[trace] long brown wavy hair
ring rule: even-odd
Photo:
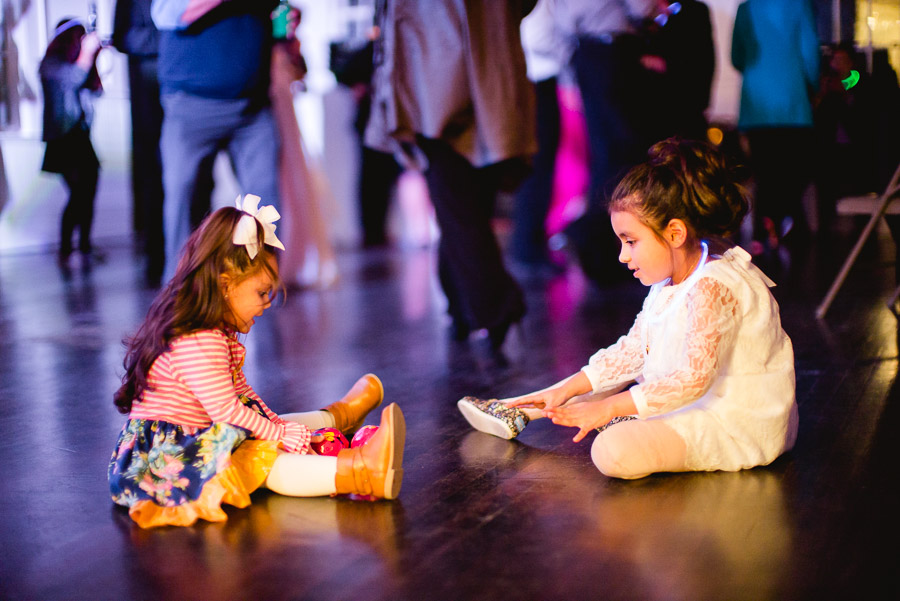
[[[631,169],[615,188],[609,207],[609,212],[622,211],[630,212],[659,235],[672,219],[682,219],[692,230],[692,234],[702,239],[713,237],[726,237],[737,231],[749,207],[745,191],[736,173],[719,150],[705,142],[670,138],[653,145],[648,152],[649,160]]]
[[[171,341],[178,336],[202,330],[225,328],[228,306],[221,283],[221,276],[226,273],[234,285],[264,270],[268,271],[276,286],[280,288],[280,280],[272,265],[275,248],[264,244],[264,231],[260,223],[256,222],[259,253],[251,260],[245,246],[233,244],[232,239],[237,223],[245,213],[235,208],[224,207],[207,217],[186,243],[174,276],[154,300],[143,323],[133,336],[123,341],[127,349],[124,361],[125,372],[121,386],[113,397],[119,413],[128,414],[134,402],[140,400],[144,391],[149,389],[148,378],[151,367],[158,356],[169,350]]]

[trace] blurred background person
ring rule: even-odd
[[[561,65],[560,46],[553,12],[553,0],[538,0],[534,9],[521,23],[521,33],[529,80],[533,82],[536,100],[536,129],[538,150],[533,161],[532,171],[519,188],[516,194],[513,215],[513,229],[509,249],[510,255],[522,273],[528,275],[554,274],[559,269],[551,262],[547,245],[547,233],[545,225],[552,198],[557,153],[560,139],[560,110],[557,86]]]
[[[831,47],[827,55],[814,108],[817,201],[819,231],[827,232],[833,224],[837,200],[845,196],[860,195],[877,190],[875,171],[877,165],[875,137],[877,112],[870,79],[852,44],[842,43]]]
[[[278,3],[272,0],[153,0],[151,7],[153,21],[160,33],[158,75],[164,115],[160,143],[164,186],[165,280],[173,275],[181,248],[192,230],[192,201],[207,164],[221,149],[227,152],[242,192],[257,194],[266,203],[279,207],[278,148],[279,137],[270,107],[269,92],[273,23],[270,15]]]
[[[715,52],[709,8],[705,4],[696,0],[683,0],[671,3],[667,0],[657,0],[654,17],[646,22],[644,28],[645,49],[639,61],[648,76],[649,88],[646,96],[648,124],[653,124],[647,134],[648,145],[673,136],[706,141],[707,122],[705,112],[710,103],[712,83],[715,69]]]
[[[300,19],[300,12],[292,9],[284,39],[276,39],[272,50],[270,98],[279,136],[279,177],[284,229],[284,233],[279,232],[285,241],[287,250],[282,255],[280,265],[281,278],[289,287],[323,289],[333,284],[338,276],[336,261],[323,216],[323,202],[325,194],[310,165],[294,108],[294,94],[304,87],[302,83],[307,71],[306,64],[300,50],[300,43],[294,34]]]
[[[159,151],[159,141],[163,115],[160,102],[157,69],[159,34],[152,21],[150,10],[151,0],[117,0],[115,8],[112,44],[117,50],[128,56],[128,76],[132,131],[131,171],[133,200],[133,224],[146,258],[145,277],[148,284],[158,285],[164,265],[164,243],[162,218],[163,204],[162,166]]]
[[[738,7],[733,30],[731,57],[733,65],[743,75],[738,128],[746,137],[749,149],[749,162],[755,182],[753,213],[754,227],[750,253],[757,255],[778,247],[783,236],[790,230],[801,237],[809,231],[801,201],[803,192],[810,180],[813,133],[811,94],[818,89],[820,50],[812,10],[808,0],[748,0]]]
[[[555,20],[567,50],[568,61],[574,71],[581,95],[588,137],[590,179],[586,211],[566,228],[565,234],[585,274],[595,282],[604,283],[628,278],[628,272],[615,260],[618,243],[613,235],[597,234],[610,231],[607,207],[609,194],[628,168],[641,162],[649,145],[641,134],[647,116],[642,91],[645,87],[644,71],[640,63],[642,44],[639,34],[641,26],[656,8],[656,0],[554,0]]]
[[[506,269],[491,222],[498,189],[514,189],[523,177],[529,157],[535,152],[533,91],[528,82],[519,24],[535,3],[523,1],[462,3],[449,0],[401,0],[377,4],[376,22],[382,33],[376,44],[372,110],[366,134],[367,144],[386,153],[403,148],[423,169],[441,233],[438,255],[440,281],[448,302],[453,337],[464,341],[473,330],[486,329],[492,349],[500,349],[511,325],[520,321],[526,312],[522,290]]]
[[[66,18],[59,22],[39,67],[44,99],[42,139],[47,143],[42,166],[43,171],[61,174],[70,195],[62,214],[58,260],[61,267],[65,268],[73,251],[73,235],[77,228],[79,237],[78,250],[88,265],[91,261],[102,261],[103,257],[92,248],[91,231],[99,171],[99,162],[90,139],[90,130],[93,113],[92,97],[101,93],[102,87],[95,61],[102,46],[96,32],[87,33],[85,27],[78,19]]]
[[[162,166],[159,145],[163,116],[157,72],[158,60],[159,33],[151,19],[151,0],[118,0],[115,6],[112,45],[128,57],[128,74],[132,135],[131,171],[133,202],[133,225],[145,257],[145,278],[148,285],[155,286],[160,283],[165,261],[164,251]],[[214,185],[212,170],[215,157],[211,157],[200,170],[191,204],[191,229],[195,228],[210,210],[210,199]]]
[[[31,5],[31,0],[3,0],[0,9],[0,130],[15,130],[20,128],[22,123],[20,102],[24,100],[29,101],[35,100],[36,95],[25,78],[21,76],[21,70],[19,50],[15,40],[14,32],[27,13]]]
[[[359,137],[358,203],[363,246],[367,248],[388,245],[387,221],[392,195],[399,178],[404,171],[392,154],[367,146],[364,141],[365,131],[371,111],[372,95],[371,81],[374,69],[373,60],[374,39],[381,33],[377,27],[373,27],[369,39],[363,44],[350,40],[346,42],[332,44],[330,50],[330,67],[338,83],[348,88],[351,92],[357,107],[354,128]]]

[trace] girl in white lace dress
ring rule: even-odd
[[[631,170],[615,190],[610,206],[612,226],[621,243],[620,258],[650,290],[632,328],[613,345],[596,353],[581,371],[543,390],[511,399],[485,401],[466,396],[457,405],[474,428],[505,438],[516,437],[530,420],[547,417],[557,424],[579,428],[573,441],[578,442],[594,429],[600,430],[592,446],[592,460],[605,475],[622,478],[639,478],[655,472],[737,470],[768,464],[794,445],[798,424],[792,344],[781,326],[778,306],[768,288],[775,284],[750,262],[750,256],[742,248],[726,244],[723,237],[737,230],[747,210],[746,198],[718,152],[707,144],[669,139],[652,147],[649,161]]]

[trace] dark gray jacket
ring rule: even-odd
[[[91,99],[95,93],[86,88],[89,73],[77,65],[49,55],[40,63],[39,72],[43,90],[44,105],[43,120],[43,140],[47,141],[60,138],[76,127],[89,128],[93,114]]]

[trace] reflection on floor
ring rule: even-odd
[[[653,476],[633,483],[606,479],[591,466],[588,443],[571,444],[572,431],[536,421],[516,442],[504,441],[471,431],[454,407],[462,395],[513,395],[544,386],[578,369],[595,349],[613,342],[630,324],[645,292],[635,281],[598,289],[572,269],[555,279],[525,281],[530,311],[522,327],[511,333],[502,358],[489,353],[485,341],[450,342],[431,252],[391,250],[347,252],[340,256],[341,281],[329,291],[295,292],[258,322],[248,339],[248,380],[277,412],[320,408],[335,399],[361,374],[372,370],[384,380],[388,400],[401,404],[409,423],[405,482],[399,501],[370,503],[341,498],[293,499],[257,491],[248,510],[230,509],[227,523],[141,531],[108,498],[105,467],[122,420],[110,401],[121,371],[122,339],[139,323],[154,293],[142,287],[140,263],[125,249],[114,250],[108,263],[62,277],[49,254],[0,258],[0,470],[2,474],[0,592],[2,599],[352,599],[356,600],[437,599],[778,599],[900,598],[895,576],[900,499],[893,481],[898,454],[897,321],[883,303],[894,286],[892,246],[886,238],[871,244],[824,323],[812,314],[851,241],[841,239],[766,260],[796,353],[801,426],[798,448],[769,467],[742,472]]]

